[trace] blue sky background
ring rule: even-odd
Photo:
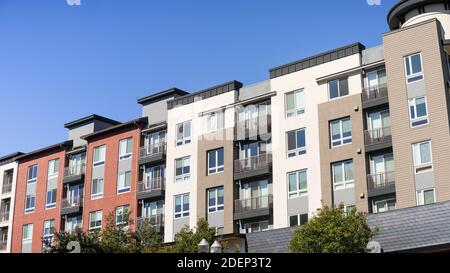
[[[381,0],[381,6],[369,6],[365,0],[328,0],[316,1],[294,0],[154,0],[81,0],[81,6],[68,6],[65,0],[0,0],[0,156],[17,151],[29,151],[65,140],[67,135],[64,123],[95,113],[121,121],[131,120],[139,116],[141,109],[136,100],[151,93],[174,87],[193,92],[234,79],[248,84],[268,79],[268,69],[295,60],[358,41],[370,47],[382,44],[381,34],[388,31],[386,16],[389,9],[397,0]]]

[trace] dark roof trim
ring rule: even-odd
[[[207,89],[187,95],[177,98],[167,102],[169,110],[174,108],[178,106],[185,105],[192,103],[196,101],[206,99],[212,97],[231,91],[235,90],[239,90],[244,85],[240,82],[236,81],[231,81],[226,83],[211,87]]]
[[[144,125],[148,124],[148,120],[147,116],[142,118],[136,119],[131,121],[114,126],[98,131],[79,137],[87,141],[95,137],[99,137],[105,134],[115,132],[126,128],[137,124]]]
[[[142,105],[145,105],[156,101],[162,98],[172,95],[176,95],[183,96],[189,94],[189,93],[180,89],[176,88],[172,88],[167,90],[155,93],[151,95],[138,99],[137,102]]]
[[[16,153],[11,154],[1,157],[0,158],[0,166],[8,164],[13,162],[16,161],[16,157],[23,155],[25,153],[20,152],[16,152]]]
[[[65,124],[64,125],[65,128],[70,129],[76,126],[87,124],[96,120],[99,121],[100,121],[114,125],[116,125],[120,124],[120,122],[101,116],[93,114],[94,115],[92,115],[85,117],[79,119]]]
[[[450,1],[446,0],[401,0],[392,7],[388,13],[387,20],[390,30],[395,30],[400,28],[399,24],[403,24],[405,19],[404,16],[407,13],[415,9],[425,5],[439,3],[450,4]]]
[[[273,68],[269,70],[271,79],[283,76],[292,73],[296,72],[339,59],[350,56],[354,54],[361,53],[366,47],[360,43],[355,43],[339,48],[335,49],[316,55],[293,62],[280,66]]]
[[[30,157],[33,156],[56,149],[60,148],[64,148],[66,149],[72,146],[73,145],[73,141],[71,140],[67,141],[66,141],[56,144],[43,148],[27,153],[16,157],[16,160],[22,160]]]
[[[160,123],[148,125],[146,128],[142,130],[142,133],[146,133],[153,132],[165,129],[167,128],[167,121],[166,123],[165,121]]]

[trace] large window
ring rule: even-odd
[[[426,172],[432,170],[432,159],[431,146],[431,142],[429,141],[426,141],[414,144],[413,145],[413,152],[414,162],[415,172],[417,173]]]
[[[92,212],[90,213],[89,222],[89,228],[90,230],[97,229],[101,228],[102,224],[102,211],[100,210],[98,211]]]
[[[58,176],[59,170],[59,159],[53,159],[55,160],[50,160],[48,166],[48,178],[54,178]]]
[[[123,160],[128,159],[132,157],[132,147],[133,139],[131,138],[126,138],[128,139],[124,139],[119,142],[119,160]]]
[[[349,95],[348,80],[348,78],[343,78],[341,79],[333,80],[328,82],[328,92],[329,98],[330,100]]]
[[[304,128],[300,129],[287,132],[287,155],[289,158],[304,154],[306,154],[306,130],[307,129]]]
[[[417,191],[417,205],[426,205],[435,203],[435,188],[431,189]]]
[[[219,173],[224,171],[224,148],[214,150],[210,151],[207,152],[208,162],[208,173],[209,175]]]
[[[190,178],[190,156],[182,158],[179,159],[176,159],[176,173],[175,182],[179,182],[188,181]]]
[[[185,194],[181,195],[174,196],[175,210],[174,218],[178,218],[185,217],[189,216],[189,194]]]
[[[29,184],[33,183],[37,181],[38,167],[37,165],[33,165],[33,166],[28,167],[27,182]]]
[[[80,215],[76,215],[78,216],[67,216],[67,220],[65,222],[65,231],[69,233],[74,231],[78,228],[82,229],[82,216]]]
[[[428,124],[428,114],[427,107],[426,98],[427,97],[424,96],[415,98],[409,100],[410,117],[411,127],[415,127],[423,125]]]
[[[49,189],[46,194],[46,209],[55,208],[56,206],[56,198],[57,190],[56,188],[54,189]]]
[[[388,211],[394,210],[396,205],[396,200],[394,199],[388,199],[384,200],[376,201],[374,203],[374,213],[380,213]]]
[[[104,179],[102,178],[97,178],[92,180],[91,197],[91,199],[95,199],[102,198],[103,196],[104,183]]]
[[[303,171],[299,171],[293,172],[288,174],[288,194],[289,198],[293,198],[307,195],[307,171],[305,170],[301,170]]]
[[[94,148],[94,156],[93,163],[94,167],[104,165],[105,161],[106,150],[106,146],[104,145],[99,147]]]
[[[289,217],[290,227],[301,226],[307,223],[308,221],[308,214],[299,214],[295,215],[292,215]]]
[[[35,206],[35,196],[34,194],[30,194],[26,196],[25,207],[25,213],[29,213],[34,212]]]
[[[404,57],[405,69],[407,81],[407,83],[410,83],[418,81],[423,79],[422,58],[420,53],[416,53],[418,54],[415,54]]]
[[[331,142],[331,146],[334,147],[352,143],[351,121],[350,117],[340,119],[336,120],[330,122]]]
[[[222,111],[216,111],[218,112],[213,112],[208,114],[207,117],[207,132],[210,133],[224,128],[224,112]]]
[[[129,192],[131,188],[131,171],[129,171],[119,174],[117,188],[117,193],[122,193]]]
[[[55,228],[55,221],[53,220],[46,220],[45,222],[44,220],[43,233],[43,239],[47,241],[51,241],[53,239]]]
[[[338,190],[348,188],[354,187],[353,167],[353,163],[352,159],[347,161],[340,162],[334,163],[332,165],[332,177],[334,190]]]
[[[33,233],[33,224],[24,224],[22,230],[22,244],[30,244],[32,243]]]
[[[222,187],[217,187],[219,188],[208,189],[208,212],[224,211],[224,188]]]
[[[116,208],[115,213],[115,219],[116,225],[124,225],[128,224],[129,220],[129,218],[130,206],[128,205],[124,206],[120,206]]]
[[[176,125],[176,146],[179,146],[185,144],[191,143],[191,121],[185,121],[187,122],[180,123]]]
[[[269,221],[259,221],[261,222],[249,223],[245,225],[246,231],[246,233],[253,233],[258,232],[265,231],[269,230]]]
[[[302,89],[294,91],[287,93],[286,93],[285,97],[286,113],[286,117],[300,116],[301,115],[305,113],[305,106],[304,91],[305,90]]]

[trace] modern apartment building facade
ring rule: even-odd
[[[344,205],[344,212],[354,207],[360,211],[372,214],[450,200],[450,185],[445,180],[449,175],[445,157],[450,151],[449,59],[450,47],[450,4],[446,1],[409,0],[397,2],[388,15],[389,32],[383,34],[383,44],[372,48],[356,43],[270,69],[268,80],[246,86],[237,81],[228,82],[193,93],[174,88],[139,99],[138,103],[142,106],[142,117],[123,123],[93,115],[64,125],[69,131],[68,141],[17,157],[18,170],[12,238],[12,252],[42,252],[41,237],[51,236],[54,230],[73,230],[77,225],[86,230],[102,228],[109,213],[114,213],[118,222],[125,214],[133,220],[133,228],[147,218],[164,237],[164,242],[173,242],[176,233],[186,226],[195,227],[198,218],[206,218],[219,235],[226,236],[232,245],[238,245],[241,252],[245,250],[245,234],[302,225],[324,205]]]

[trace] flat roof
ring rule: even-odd
[[[17,157],[16,156],[16,160],[20,160],[33,156],[58,148],[63,147],[70,147],[73,145],[73,141],[71,140],[67,140],[69,141],[66,141],[59,143],[46,147],[36,150],[23,154]]]
[[[172,95],[176,95],[183,96],[188,94],[190,93],[177,88],[172,88],[167,90],[155,93],[151,95],[138,99],[137,102],[142,105],[151,103],[156,101],[162,98]]]
[[[70,129],[76,126],[78,126],[90,123],[96,120],[96,121],[100,121],[114,125],[116,125],[120,124],[120,122],[98,115],[94,114],[70,122],[65,124],[64,125],[65,128]]]
[[[446,0],[400,0],[392,7],[388,13],[387,22],[391,30],[399,29],[399,23],[403,23],[405,14],[415,9],[425,5],[439,3],[446,4],[450,3]]]
[[[147,117],[144,117],[136,119],[130,121],[113,126],[109,127],[105,129],[94,132],[80,137],[81,139],[88,140],[94,137],[98,137],[102,135],[120,130],[121,130],[137,123],[146,124],[148,123],[148,119]]]

